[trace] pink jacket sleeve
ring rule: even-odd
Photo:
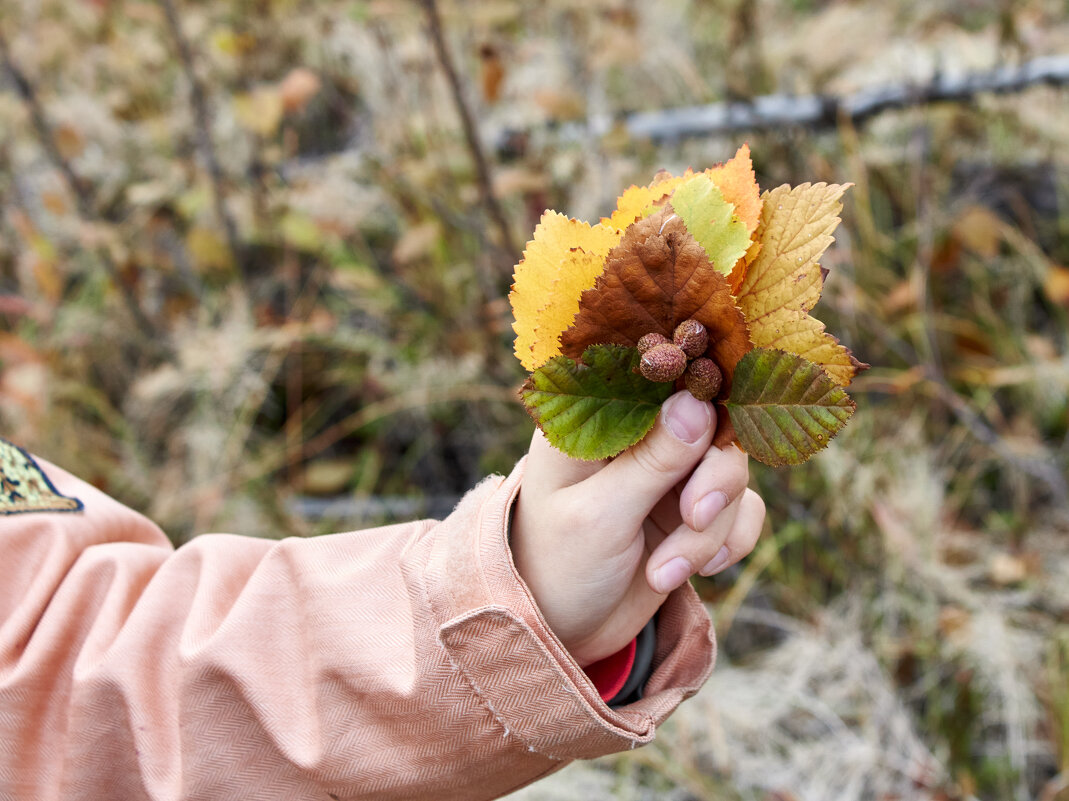
[[[512,563],[507,544],[507,521],[524,463],[509,478],[491,477],[470,492],[447,519],[304,539],[270,540],[221,534],[202,535],[175,551],[156,525],[58,468],[39,462],[59,492],[82,500],[84,511],[0,515],[0,799],[413,799],[491,799],[522,786],[576,759],[628,749],[652,740],[656,727],[709,676],[715,652],[709,619],[689,585],[671,594],[658,618],[657,651],[643,701],[612,711],[546,625]]]

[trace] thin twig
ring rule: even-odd
[[[1028,475],[1041,481],[1046,485],[1060,505],[1065,506],[1069,505],[1069,484],[1053,458],[1032,457],[1018,453],[972,409],[970,405],[953,390],[944,377],[929,370],[928,378],[936,389],[936,397],[942,401],[975,438],[992,449],[998,456]]]
[[[223,228],[229,249],[238,269],[244,285],[249,286],[249,266],[239,238],[236,223],[226,207],[225,182],[224,175],[211,132],[211,115],[209,111],[206,91],[196,72],[191,45],[182,30],[177,10],[173,0],[159,0],[164,11],[169,32],[173,41],[189,87],[190,102],[194,118],[194,124],[197,147],[206,165],[212,190],[214,209],[219,222]]]
[[[61,153],[34,86],[26,75],[13,61],[6,40],[0,34],[0,58],[14,85],[17,93],[27,108],[39,141],[49,160],[61,174],[72,192],[82,217],[90,217],[92,201],[89,190],[84,180],[76,174],[68,160]]]
[[[436,0],[420,0],[426,14],[428,30],[440,66],[449,84],[455,106],[462,125],[466,141],[475,167],[480,200],[498,231],[502,246],[507,250],[510,257],[518,254],[507,218],[494,193],[487,157],[481,143],[470,107],[464,95],[463,87],[445,39],[441,18]]]
[[[62,176],[74,198],[79,216],[84,222],[91,222],[97,219],[92,191],[87,182],[76,173],[69,160],[65,158],[60,150],[52,127],[48,120],[35,87],[28,77],[13,60],[6,39],[0,34],[0,60],[11,79],[17,93],[29,112],[37,138],[51,164]],[[136,326],[147,341],[160,350],[164,358],[171,359],[173,355],[170,346],[160,340],[159,333],[142,309],[131,287],[122,280],[117,266],[104,246],[96,246],[92,252],[118,290]]]

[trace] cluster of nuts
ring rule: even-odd
[[[707,401],[716,397],[722,383],[722,374],[715,362],[703,356],[708,345],[708,334],[704,325],[693,319],[688,319],[678,325],[671,341],[661,334],[651,333],[642,337],[636,345],[642,355],[639,370],[643,376],[652,381],[661,382],[673,382],[683,376],[687,390],[699,400]]]

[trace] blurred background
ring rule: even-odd
[[[545,207],[596,222],[630,183],[646,183],[658,169],[705,168],[750,143],[760,184],[852,181],[817,314],[871,369],[851,387],[859,411],[827,451],[794,470],[751,469],[770,511],[762,543],[741,567],[696,584],[716,617],[722,653],[714,677],[645,750],[573,766],[514,796],[518,799],[813,799],[1069,799],[1069,138],[1069,5],[1063,0],[712,0],[377,1],[337,0],[0,0],[0,429],[5,437],[77,473],[160,523],[176,543],[218,529],[266,537],[307,536],[422,516],[441,516],[486,473],[507,472],[525,450],[532,427],[515,394],[523,373],[512,354],[508,293],[513,268]]]

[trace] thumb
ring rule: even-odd
[[[661,498],[695,467],[709,447],[715,430],[716,414],[710,403],[697,400],[687,391],[681,391],[669,398],[663,405],[655,426],[644,439],[583,482],[584,491],[591,493],[588,497],[613,499],[608,511],[619,523],[636,523],[646,517]]]

